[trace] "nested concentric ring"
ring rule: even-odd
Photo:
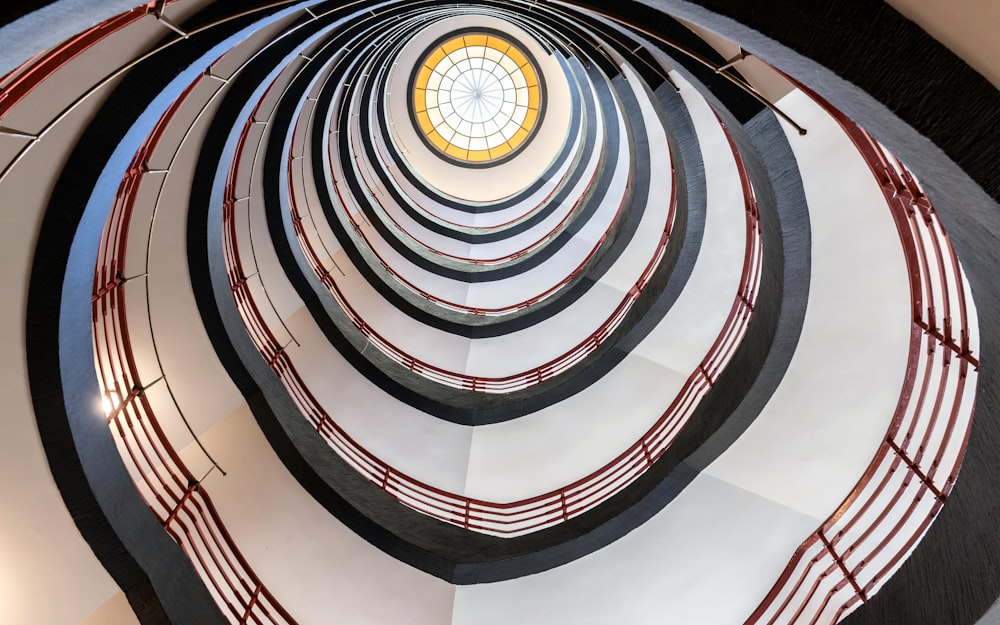
[[[613,620],[622,605],[662,604],[667,620],[730,623],[834,622],[873,597],[935,521],[952,492],[967,445],[973,466],[991,441],[970,437],[981,347],[970,286],[992,286],[990,266],[964,273],[930,198],[957,196],[974,219],[958,219],[956,242],[999,231],[973,190],[934,177],[949,163],[924,165],[927,193],[905,165],[817,94],[760,62],[744,88],[770,77],[788,82],[772,113],[735,93],[723,58],[692,52],[714,44],[666,19],[662,32],[566,2],[554,7],[389,2],[204,13],[168,10],[176,38],[146,37],[170,0],[126,12],[35,55],[2,79],[0,186],[25,207],[9,234],[23,279],[10,284],[25,355],[12,411],[31,416],[21,429],[43,445],[28,473],[56,480],[70,516],[96,520],[83,536],[115,579],[142,574],[161,603],[147,608],[180,621],[297,623],[292,615],[329,613],[329,593],[285,593],[295,576],[357,591],[374,561],[362,548],[345,569],[329,565],[346,540],[380,550],[375,589],[428,601],[358,602],[359,620],[434,621],[455,612],[455,625],[493,621],[545,625],[550,613],[566,621]],[[434,149],[416,121],[414,85],[421,69],[438,78],[437,109],[446,99],[458,124],[522,128],[513,74],[487,64],[492,33],[519,45],[537,76],[538,112],[522,146],[482,165]],[[607,593],[596,592],[608,566],[655,573]],[[893,117],[878,127],[887,140],[919,145]],[[25,617],[50,590],[44,579],[23,592]],[[706,585],[685,570],[734,573]],[[957,577],[954,589],[990,572],[985,565]],[[464,60],[436,47],[460,38]],[[92,557],[66,582],[93,577]],[[289,528],[308,528],[308,541],[286,541]],[[859,89],[849,108],[871,118]],[[931,558],[909,577],[950,565]],[[722,610],[711,604],[721,587],[732,589]],[[959,509],[950,526],[978,520]],[[55,526],[50,543],[73,546]],[[41,555],[62,573],[59,553]],[[469,37],[486,39],[475,58]],[[185,211],[162,210],[180,197]]]
[[[413,113],[419,132],[440,153],[457,161],[481,164],[494,162],[509,156],[525,145],[538,125],[542,101],[542,90],[537,69],[531,59],[516,45],[496,34],[473,33],[456,36],[430,49],[417,69],[413,85]]]

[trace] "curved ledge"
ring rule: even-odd
[[[361,531],[372,542],[397,555],[399,551],[413,551],[398,541],[400,534],[409,535],[426,545],[428,539],[434,537],[433,544],[450,544],[455,550],[470,549],[467,554],[471,560],[447,559],[421,548],[423,561],[414,565],[459,583],[499,579],[506,575],[522,574],[535,566],[537,571],[554,564],[551,559],[556,558],[563,561],[582,554],[570,555],[583,547],[577,542],[575,547],[565,545],[548,549],[544,555],[537,556],[526,553],[517,556],[516,573],[514,565],[508,562],[501,567],[497,562],[482,562],[487,555],[497,556],[497,547],[484,547],[482,541],[472,549],[467,533],[456,528],[448,528],[424,518],[413,517],[399,533],[386,533],[384,529]],[[336,477],[320,478],[315,473],[317,460],[309,460],[303,449],[312,448],[317,452],[315,436],[294,409],[285,414],[271,406],[261,405],[276,402],[281,405],[281,400],[266,400],[254,392],[251,401],[255,406],[255,412],[271,438],[276,435],[285,438],[276,442],[276,448],[285,451],[283,458],[303,483],[330,509],[353,520],[352,527],[369,524],[357,513],[344,509],[345,502],[343,494],[339,495],[329,492],[324,484],[357,484],[358,492],[349,493],[353,497],[358,497],[364,488],[357,482],[361,479],[355,474],[349,480],[350,471]],[[502,560],[509,561],[515,545],[526,546],[544,538],[544,531],[524,539],[519,539],[504,541]],[[576,532],[577,537],[584,535],[593,536],[592,532],[582,532],[579,524],[574,524],[574,520],[553,530]],[[361,509],[381,508],[392,501],[377,498],[381,493],[376,492],[372,501],[361,504]],[[327,450],[321,462],[328,475],[331,470],[338,471],[335,460],[331,460]],[[203,152],[203,159],[210,164],[218,163],[220,159],[210,148]],[[387,511],[397,515],[413,514],[407,510],[386,505]],[[256,358],[256,362],[246,363],[252,367],[261,367],[260,359]],[[195,207],[201,202],[193,195],[193,203]],[[217,121],[223,129],[228,120]],[[418,527],[422,529],[415,537],[413,530]],[[265,377],[271,373],[260,371]],[[412,557],[403,559],[413,563]],[[224,102],[221,110],[227,109]],[[551,560],[545,564],[545,557]],[[355,502],[351,507],[360,505]],[[606,508],[603,513],[609,515]],[[253,73],[248,69],[248,75]]]
[[[118,184],[112,179],[127,168],[127,162],[155,121],[142,116],[150,102],[170,85],[176,71],[181,71],[221,42],[259,18],[250,14],[174,44],[169,59],[154,57],[141,63],[119,83],[79,139],[53,189],[38,240],[29,289],[27,317],[27,353],[29,376],[41,437],[54,476],[67,505],[86,541],[123,590],[142,623],[223,623],[227,622],[187,557],[153,516],[121,460],[106,420],[99,412],[99,386],[93,365],[92,300],[93,271],[102,230]],[[90,197],[81,197],[81,190],[92,190]]]

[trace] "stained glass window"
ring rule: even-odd
[[[475,163],[485,163],[503,158],[520,148],[531,135],[539,119],[542,93],[536,68],[528,56],[515,45],[494,34],[465,34],[446,41],[428,52],[418,68],[414,82],[413,105],[418,129],[437,150],[456,160]]]

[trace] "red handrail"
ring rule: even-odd
[[[274,625],[295,625],[295,621],[274,597],[242,555],[201,482],[181,459],[162,429],[149,395],[164,378],[142,380],[130,339],[125,288],[130,279],[123,274],[132,217],[140,189],[148,170],[147,163],[174,116],[199,82],[200,76],[173,102],[135,155],[121,183],[102,235],[94,279],[92,308],[96,366],[108,411],[108,422],[127,467],[142,495],[163,527],[186,553],[218,602],[224,615],[231,623],[270,623]]]
[[[401,275],[379,254],[362,229],[362,226],[348,209],[340,190],[339,185],[334,179],[333,187],[341,206],[353,229],[386,272],[411,291],[427,300],[450,310],[481,316],[499,316],[523,310],[549,297],[574,280],[592,260],[617,223],[628,194],[628,186],[624,189],[621,201],[605,232],[582,262],[562,280],[539,294],[520,302],[503,307],[489,308],[468,306],[438,297],[415,284]],[[475,259],[455,256],[428,246],[411,235],[392,216],[372,192],[371,196],[385,215],[398,229],[427,250],[437,255],[464,263],[487,266],[496,265],[523,257],[553,238],[568,222],[583,201],[584,197],[579,198],[567,212],[563,219],[549,232],[531,245],[507,255],[493,259]],[[331,166],[331,175],[336,175],[332,164],[337,161],[333,152],[334,144],[327,136],[326,142],[328,155]],[[671,202],[667,222],[667,232],[673,222],[675,203]],[[359,175],[371,192],[371,185],[356,166]],[[592,185],[598,173],[595,168],[588,185]],[[291,202],[295,202],[295,196],[290,194]],[[289,175],[291,175],[291,162],[289,162]],[[309,237],[304,231],[303,236]],[[301,123],[301,117],[296,123]]]
[[[500,316],[520,311],[546,299],[574,280],[593,259],[617,223],[627,198],[628,186],[623,191],[622,198],[605,232],[581,263],[559,282],[538,294],[517,303],[495,308],[473,307],[443,299],[430,293],[404,277],[389,265],[373,246],[364,232],[362,226],[346,208],[338,183],[334,180],[333,185],[339,201],[345,208],[345,213],[351,224],[352,229],[357,233],[371,253],[375,256],[382,268],[406,288],[425,299],[450,310],[481,316]],[[546,236],[526,248],[499,259],[483,261],[471,261],[471,264],[486,265],[498,264],[524,256],[536,249],[558,233],[559,229],[567,223],[582,202],[583,198],[577,200],[561,222]],[[441,256],[465,262],[472,260],[457,257],[428,247],[427,249]],[[386,213],[389,218],[401,231],[405,232],[393,218]],[[668,229],[672,222],[673,210],[668,219]],[[379,207],[385,209],[376,198]]]
[[[656,251],[639,278],[614,311],[593,333],[564,354],[526,372],[498,377],[472,376],[447,370],[415,358],[393,344],[368,325],[349,303],[332,276],[323,265],[301,224],[302,216],[296,206],[295,193],[289,194],[292,211],[292,219],[303,250],[315,272],[356,328],[385,355],[414,373],[448,386],[476,392],[507,393],[542,383],[576,364],[599,347],[618,327],[636,301],[663,257],[674,218],[676,206],[676,184],[673,184],[666,224]],[[577,270],[578,272],[591,260],[610,233],[610,227]],[[534,299],[516,305],[522,308],[551,295],[548,290]],[[442,301],[407,282],[403,283],[432,301]],[[549,290],[554,292],[573,279],[571,274]],[[333,185],[340,204],[345,206],[338,184]],[[486,315],[497,311],[490,309],[470,309]],[[293,159],[289,159],[288,165],[290,181]],[[380,259],[381,266],[390,271],[389,265]],[[361,234],[359,226],[352,220],[355,229]]]
[[[431,220],[436,221],[444,225],[459,228],[464,228],[470,231],[487,233],[500,231],[514,225],[531,217],[547,204],[563,186],[563,182],[567,179],[569,168],[563,174],[558,183],[554,185],[550,192],[533,207],[514,218],[502,223],[488,226],[472,226],[460,223],[441,217],[411,197],[407,198],[411,205],[419,211],[429,216]],[[379,156],[384,163],[389,157],[385,144],[380,137],[375,137],[373,141]],[[485,264],[475,259],[470,259],[469,262],[473,264]],[[421,245],[425,245],[420,241],[407,233],[411,239]],[[386,170],[390,169],[393,163],[385,167]],[[433,248],[427,247],[430,251],[435,252]],[[374,191],[369,184],[369,191]],[[401,196],[405,194],[400,188]]]
[[[478,266],[497,266],[524,257],[558,235],[568,223],[584,199],[583,195],[577,200],[558,223],[533,242],[523,248],[496,258],[483,259],[459,256],[437,249],[417,238],[399,223],[378,198],[376,192],[368,178],[356,166],[355,171],[368,189],[371,198],[386,217],[397,229],[422,248],[438,256],[461,263]],[[353,227],[357,231],[373,254],[385,265],[384,261],[371,245],[367,238],[360,230],[360,226],[351,214],[347,213]],[[459,304],[449,303],[448,306],[458,310],[467,310],[475,314],[486,314],[474,312],[479,309],[466,307]],[[412,290],[416,290],[411,284],[390,268],[389,270],[393,276]],[[596,168],[586,186],[590,189],[597,175]],[[548,198],[536,208],[528,212],[527,216],[534,214],[537,208],[541,208]],[[513,224],[523,219],[523,217],[512,221]],[[328,149],[332,146],[332,142],[328,142]],[[355,160],[361,157],[355,156]]]
[[[315,429],[341,457],[370,481],[409,507],[444,521],[481,532],[503,536],[523,534],[562,522],[598,505],[642,475],[666,450],[693,412],[698,402],[712,386],[746,331],[759,285],[761,261],[761,239],[756,201],[740,155],[726,128],[722,125],[737,165],[744,197],[747,234],[747,245],[740,283],[729,317],[714,344],[668,408],[640,439],[614,459],[590,474],[560,489],[519,501],[504,503],[486,501],[448,492],[411,477],[393,468],[360,445],[328,415],[296,371],[291,359],[277,341],[254,302],[245,280],[232,282],[238,309],[258,349],[285,385],[296,404]],[[233,198],[228,198],[224,207],[224,246],[230,276],[244,276],[247,272],[239,263],[236,223]],[[335,283],[319,262],[308,241],[302,241],[301,216],[293,205],[293,222],[302,245],[323,283],[335,289]],[[250,128],[248,120],[231,163],[226,187],[229,196]],[[637,294],[662,255],[667,240],[664,232],[657,257],[651,260],[642,280],[632,291]]]
[[[111,35],[122,30],[148,14],[176,1],[167,0],[163,2],[150,2],[110,18],[68,39],[47,52],[38,54],[23,63],[0,79],[0,84],[4,85],[0,93],[0,118],[10,111],[39,85],[82,53]]]
[[[864,158],[879,183],[898,229],[909,275],[912,304],[910,351],[903,390],[886,436],[861,479],[834,514],[800,545],[778,580],[747,621],[747,625],[786,623],[835,623],[877,591],[914,548],[947,500],[961,465],[971,427],[976,374],[979,363],[969,347],[974,328],[969,319],[966,298],[971,297],[956,256],[944,230],[923,190],[904,166],[856,124],[807,87],[797,85],[836,120]]]

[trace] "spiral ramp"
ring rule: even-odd
[[[768,18],[715,6],[557,2],[208,2],[189,0],[83,7],[61,0],[0,29],[0,195],[3,199],[6,366],[0,614],[4,623],[641,623],[976,623],[1000,593],[991,523],[1000,496],[992,486],[992,374],[979,360],[991,345],[996,185],[981,160],[964,158],[918,107],[890,113],[859,77],[850,85],[766,28]],[[886,5],[878,27],[931,42],[929,58],[958,59]],[[974,102],[997,92],[963,63],[954,75]]]

